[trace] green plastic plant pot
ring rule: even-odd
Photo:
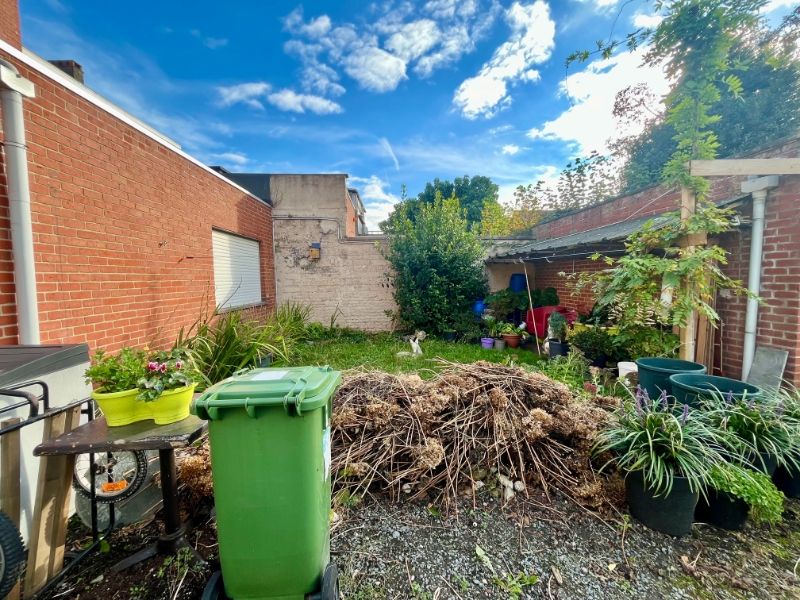
[[[329,516],[331,507],[330,434],[331,399],[341,380],[341,374],[326,367],[256,369],[223,381],[211,387],[192,403],[191,412],[209,421],[209,437],[221,568],[226,596],[235,599],[301,600],[320,591],[329,561]]]
[[[673,395],[669,379],[670,375],[681,373],[696,373],[701,374],[706,372],[706,367],[701,364],[689,361],[677,359],[654,357],[639,358],[635,361],[638,367],[639,384],[648,394],[652,398],[657,398],[665,389],[668,395]]]
[[[657,495],[646,485],[641,471],[629,472],[625,480],[627,498],[632,516],[650,528],[676,537],[688,535],[691,531],[695,510],[699,497],[699,492],[693,491],[689,488],[688,480],[682,477],[674,477],[673,485],[669,493]]]
[[[716,394],[721,394],[726,397],[730,395],[737,400],[743,397],[758,397],[761,393],[761,389],[756,386],[737,380],[725,377],[691,373],[678,373],[670,376],[669,380],[673,395],[678,403],[686,404],[695,408],[701,406],[701,399]]]

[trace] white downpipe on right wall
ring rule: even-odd
[[[748,273],[748,290],[757,297],[760,293],[765,223],[765,210],[769,189],[777,187],[779,180],[778,176],[767,176],[748,180],[742,183],[741,187],[743,193],[751,193],[753,201],[751,239]],[[746,308],[741,379],[746,380],[751,369],[755,352],[758,324],[759,301],[754,298],[748,298]]]

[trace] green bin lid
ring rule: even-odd
[[[220,419],[223,410],[244,408],[251,417],[256,417],[256,408],[283,406],[289,415],[298,415],[325,406],[341,382],[341,373],[328,367],[295,367],[291,368],[272,368],[254,369],[235,375],[216,384],[209,388],[191,404],[191,412],[203,419],[212,420]]]

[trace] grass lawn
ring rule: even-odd
[[[335,338],[302,342],[299,346],[293,362],[298,365],[327,365],[340,370],[362,367],[369,370],[380,370],[391,373],[418,372],[423,378],[430,377],[442,367],[434,360],[439,358],[454,362],[470,363],[481,360],[499,363],[536,364],[544,360],[528,349],[485,350],[478,344],[470,344],[455,342],[447,342],[430,337],[421,343],[423,357],[396,356],[398,352],[411,350],[410,344],[397,336],[385,333],[378,334],[353,334]]]

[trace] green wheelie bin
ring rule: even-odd
[[[204,597],[240,600],[334,600],[338,598],[337,570],[329,560],[329,518],[331,507],[331,472],[330,424],[332,396],[341,382],[341,373],[326,367],[256,369],[231,377],[211,387],[192,403],[191,412],[208,421],[221,572],[212,577]]]

